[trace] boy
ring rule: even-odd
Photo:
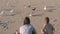
[[[54,34],[53,30],[54,31],[55,30],[53,26],[49,23],[49,18],[47,16],[44,20],[44,25],[42,30],[42,34]]]

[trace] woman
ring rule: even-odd
[[[36,34],[36,32],[34,28],[30,23],[30,21],[29,17],[25,17],[25,19],[23,24],[24,25],[20,27],[20,34]]]

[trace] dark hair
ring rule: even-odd
[[[25,25],[26,24],[30,24],[30,18],[29,17],[25,17],[24,24]]]
[[[49,22],[49,17],[44,18],[47,20],[47,25]]]

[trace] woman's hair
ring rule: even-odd
[[[45,17],[45,18],[47,22],[48,25],[49,22],[49,17]]]
[[[26,24],[30,24],[30,18],[29,17],[25,17],[24,24],[25,25]]]

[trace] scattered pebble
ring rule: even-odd
[[[13,8],[10,12],[12,13],[14,11]]]
[[[7,23],[0,23],[0,24],[3,28],[4,30],[8,29],[7,25],[8,27]]]
[[[31,6],[32,5],[28,5],[29,9]]]
[[[4,14],[4,11],[2,11],[1,10],[0,15]]]
[[[10,15],[6,15],[9,16],[15,16],[17,14],[8,14]]]
[[[37,10],[35,9],[37,8],[32,8],[33,11]]]
[[[55,22],[58,20],[56,19],[54,20],[52,21]]]
[[[32,15],[33,14],[29,14],[30,18]]]
[[[31,6],[31,4],[30,3],[26,3],[28,4],[23,6],[26,6],[23,8],[27,8],[27,7],[30,8]]]
[[[47,8],[48,7],[44,6],[44,10],[47,10]]]
[[[8,27],[7,27],[3,30],[6,31],[7,31]]]
[[[5,23],[3,26],[3,28],[6,28],[7,24]]]
[[[32,16],[40,16],[45,15],[43,13],[41,14],[32,14],[28,15],[31,17]]]
[[[3,9],[3,10],[0,14],[1,16],[3,14],[7,16],[15,16],[16,14],[12,12],[15,10],[11,9]]]
[[[27,6],[28,7],[30,8],[31,7],[31,3],[28,3]]]

